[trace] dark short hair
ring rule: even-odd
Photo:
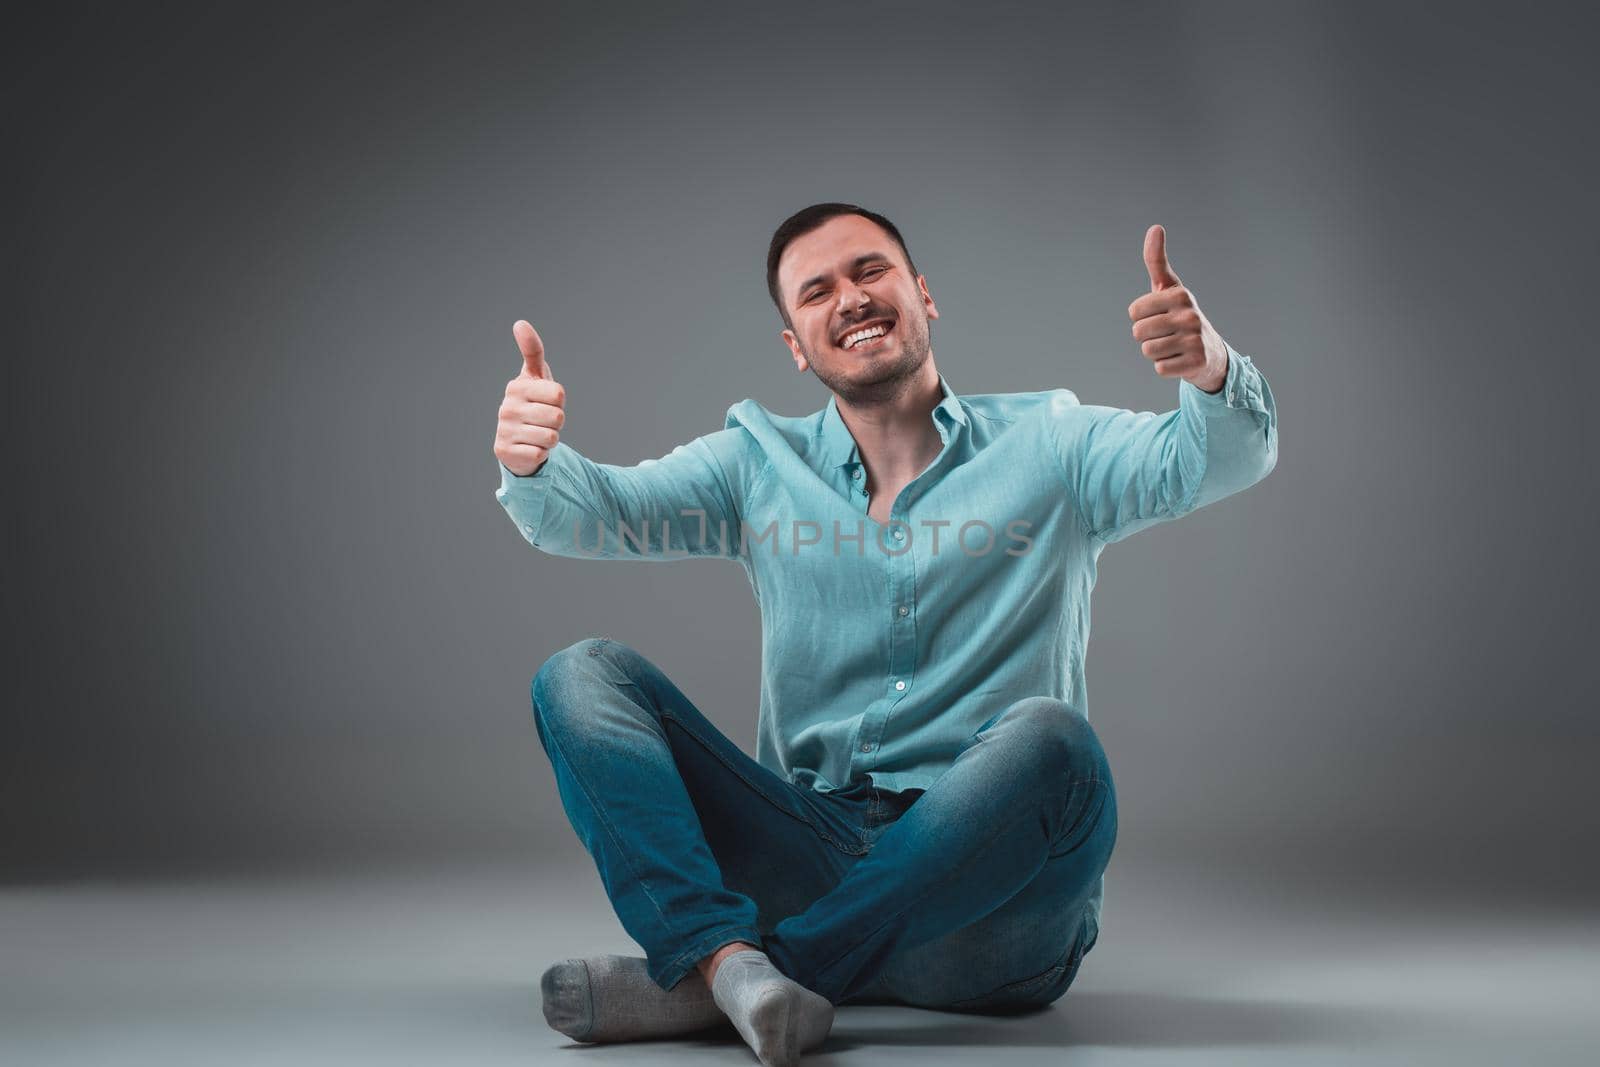
[[[779,225],[772,238],[767,257],[767,284],[770,295],[786,325],[792,328],[793,323],[779,291],[777,276],[779,262],[784,251],[793,240],[818,228],[830,219],[845,215],[859,215],[878,225],[892,237],[904,255],[914,278],[918,272],[898,228],[886,217],[856,205],[838,202],[828,202],[811,205],[793,214]]]

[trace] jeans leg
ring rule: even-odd
[[[1104,752],[1083,714],[1062,701],[1031,697],[1014,703],[971,737],[948,771],[927,790],[830,891],[801,914],[782,921],[766,940],[765,951],[786,974],[838,1003],[867,987],[899,954],[972,924],[1001,907],[1051,867],[1048,883],[1064,909],[1086,901],[1106,868],[1116,835],[1114,788]],[[1070,949],[1070,942],[1051,949],[1057,955]]]
[[[1074,876],[1071,859],[1048,861],[1037,877],[998,909],[968,925],[896,954],[867,991],[879,1001],[947,1011],[1000,1012],[1046,1006],[1066,993],[1075,978],[1084,955],[1093,947],[1097,931],[1087,898],[1072,896]]]
[[[595,860],[603,885],[624,928],[646,953],[650,976],[668,989],[703,958],[728,941],[762,942],[757,919],[774,885],[815,898],[837,882],[845,865],[843,834],[802,790],[762,767],[717,730],[659,669],[626,645],[600,638],[581,641],[549,658],[532,681],[532,699],[538,734],[550,759],[568,820]],[[725,885],[718,854],[741,873],[745,893]]]

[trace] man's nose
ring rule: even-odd
[[[865,289],[847,282],[840,286],[837,308],[840,313],[847,313],[864,305],[869,301]]]

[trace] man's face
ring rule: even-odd
[[[929,320],[939,316],[923,277],[913,277],[905,256],[891,236],[874,222],[858,215],[842,215],[791,241],[780,258],[776,281],[793,325],[781,333],[800,370],[811,369],[823,384],[846,401],[872,401],[893,398],[915,376],[930,355]],[[882,334],[862,338],[861,330]]]

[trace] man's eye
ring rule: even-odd
[[[883,273],[887,270],[887,267],[881,266],[875,266],[870,268],[869,268],[863,273],[863,277],[866,277]]]

